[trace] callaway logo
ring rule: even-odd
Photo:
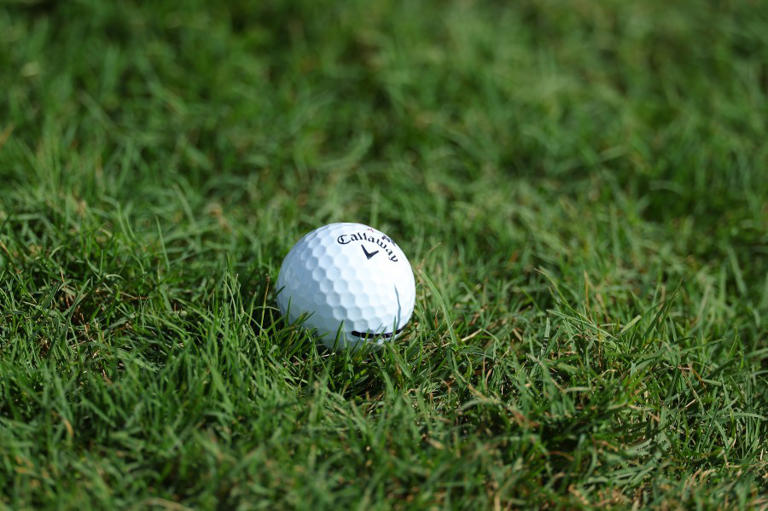
[[[364,332],[354,331],[350,332],[352,336],[363,338],[376,337],[376,336],[384,338],[390,338],[402,332],[405,327],[404,327],[397,330],[393,333],[389,332],[390,333],[384,333],[376,334],[372,332]]]
[[[368,260],[369,260],[379,252],[379,250],[373,251],[375,252],[370,253],[364,248],[366,247],[361,245],[361,247],[364,253]]]
[[[343,234],[337,237],[337,243],[344,245],[354,242],[361,242],[365,241],[376,244],[381,249],[370,252],[363,246],[361,245],[365,255],[369,260],[376,255],[380,250],[387,254],[389,260],[393,262],[398,262],[398,258],[393,249],[395,243],[385,235],[378,233],[372,229],[368,229],[364,232],[358,232],[350,234]]]

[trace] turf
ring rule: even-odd
[[[82,509],[268,509],[749,508],[768,505],[768,143],[768,3],[747,1],[715,2],[400,1],[132,2],[13,0],[0,8],[0,507]],[[405,335],[378,352],[330,355],[297,327],[282,323],[274,303],[274,285],[282,258],[303,232],[340,219],[370,223],[397,239],[415,266],[418,305]]]

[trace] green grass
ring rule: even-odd
[[[0,507],[86,509],[277,509],[743,508],[768,505],[768,7],[765,2],[620,2],[365,1],[141,2],[13,0],[0,9]],[[283,324],[274,305],[274,285],[282,258],[303,232],[340,219],[371,223],[396,239],[414,264],[418,294],[414,318],[406,334],[377,353],[330,355],[299,329]]]

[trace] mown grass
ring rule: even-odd
[[[432,509],[691,507],[724,508],[766,506],[768,250],[768,8],[761,2],[518,2],[290,1],[116,4],[87,0],[65,3],[29,0],[0,6],[0,410],[0,504],[13,508]],[[398,240],[414,265],[419,293],[413,323],[402,338],[377,353],[331,355],[296,328],[283,324],[275,308],[273,286],[283,255],[304,232],[339,219],[373,224]]]

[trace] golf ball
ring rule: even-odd
[[[281,312],[292,323],[300,320],[304,327],[312,330],[327,347],[356,347],[368,343],[380,344],[395,337],[405,326],[412,315],[415,299],[415,282],[411,266],[402,250],[392,239],[374,228],[359,223],[333,223],[319,228],[307,234],[294,245],[283,261],[277,281],[277,303]]]

